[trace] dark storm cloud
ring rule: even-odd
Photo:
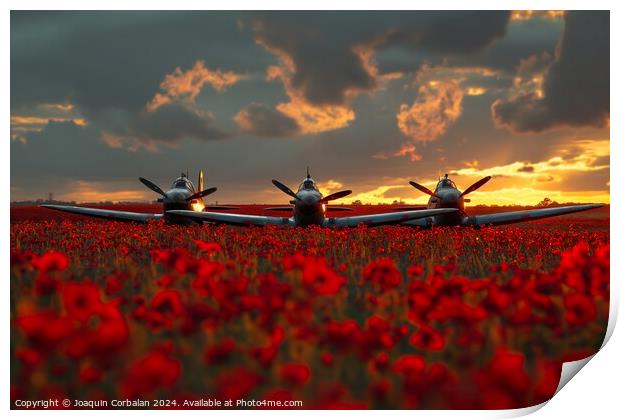
[[[136,137],[140,139],[168,142],[174,142],[186,138],[193,138],[201,140],[222,139],[230,136],[218,128],[216,124],[215,119],[210,113],[197,110],[178,104],[171,104],[159,108],[151,112],[141,112],[138,117],[134,120],[132,125],[128,134]]]
[[[243,133],[264,137],[281,137],[299,134],[300,128],[296,121],[279,112],[268,105],[260,103],[253,103],[246,106],[235,116],[235,120]]]
[[[127,175],[126,169],[133,166],[132,161],[136,161],[136,153],[129,153],[121,149],[110,148],[99,140],[100,134],[98,130],[92,127],[80,127],[71,122],[49,122],[41,132],[33,132],[29,136],[26,144],[14,141],[11,145],[11,162],[16,164],[11,165],[11,180],[28,178],[37,179],[42,183],[46,182],[48,177],[64,177],[74,179],[100,179],[104,178],[113,179],[118,176],[122,177]]]
[[[176,67],[189,68],[199,59],[206,59],[209,66],[217,68],[231,68],[250,72],[262,70],[268,62],[247,36],[237,30],[236,16],[229,14],[201,12],[12,12],[11,17],[11,91],[17,93],[11,97],[11,108],[16,108],[25,103],[60,102],[69,99],[80,106],[88,118],[102,109],[118,107],[138,111],[152,98],[164,76],[173,72]],[[232,47],[236,50],[236,54],[226,54]],[[249,61],[242,57],[253,57]]]
[[[369,61],[376,50],[397,46],[439,54],[464,53],[480,50],[496,39],[504,35],[509,18],[509,12],[421,12],[414,13],[376,12],[337,12],[333,13],[303,12],[303,16],[299,13],[274,13],[250,19],[250,26],[255,34],[257,42],[284,61],[290,60],[292,65],[291,88],[300,93],[308,102],[318,105],[344,103],[348,93],[371,91],[377,87],[378,79]]]
[[[498,101],[493,105],[493,115],[498,125],[508,127],[518,132],[538,132],[560,126],[603,126],[608,122],[610,106],[610,55],[610,28],[609,13],[605,11],[595,12],[566,12],[564,33],[558,48],[556,59],[547,70],[543,87],[543,98],[539,97],[535,92],[524,93],[510,100]]]
[[[270,62],[248,36],[240,33],[236,26],[236,17],[230,14],[214,14],[203,12],[13,12],[11,16],[11,108],[13,113],[45,103],[72,103],[82,116],[93,125],[117,135],[131,135],[138,139],[157,140],[171,142],[190,137],[206,140],[225,137],[224,133],[217,127],[213,116],[206,111],[170,105],[148,114],[144,112],[145,105],[153,98],[166,74],[172,73],[177,66],[188,70],[198,59],[208,59],[207,65],[213,68],[235,69],[239,72],[257,72]],[[253,55],[253,60],[244,60],[239,57]],[[226,54],[232,46],[238,54]]]
[[[494,40],[505,35],[511,12],[505,11],[478,11],[474,12],[427,12],[422,14],[420,19],[403,14],[397,19],[396,26],[389,26],[381,45],[399,45],[413,49],[447,53],[469,53],[478,51],[487,46]]]
[[[529,165],[526,165],[518,169],[518,172],[529,173],[531,173],[535,171],[535,169],[533,166]]]

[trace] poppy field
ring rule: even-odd
[[[211,225],[196,227],[171,226],[159,222],[142,225],[75,218],[30,217],[12,220],[10,291],[11,325],[11,406],[18,400],[66,399],[74,401],[123,401],[126,407],[138,407],[137,400],[159,401],[155,408],[208,408],[208,401],[233,401],[231,408],[254,408],[238,401],[262,401],[267,408],[290,408],[321,409],[495,409],[528,407],[550,399],[556,390],[562,363],[596,353],[606,332],[609,303],[609,229],[608,208],[534,223],[476,230],[469,228],[437,228],[426,230],[400,226],[376,228],[328,229],[239,228]]]

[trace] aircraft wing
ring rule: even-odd
[[[405,211],[416,210],[427,209],[427,206],[425,205],[412,205],[410,206],[406,206],[394,208],[394,211]]]
[[[330,212],[337,211],[353,211],[353,209],[351,208],[340,206],[329,206],[329,204],[326,208],[326,211]]]
[[[241,226],[246,226],[250,225],[259,226],[265,226],[270,225],[296,227],[296,224],[293,218],[285,217],[278,217],[224,213],[208,212],[200,212],[185,210],[171,210],[166,213],[183,216],[198,220],[201,220],[214,223],[218,223]]]
[[[45,208],[88,216],[121,221],[146,222],[150,220],[158,220],[163,218],[163,214],[157,214],[141,213],[121,211],[82,207],[75,206],[53,205],[44,204],[40,206]]]
[[[353,227],[364,224],[370,227],[384,225],[397,224],[411,220],[425,218],[442,214],[453,213],[459,211],[456,209],[427,209],[422,210],[399,212],[384,213],[345,217],[336,217],[326,218],[323,226],[328,227]]]
[[[525,222],[550,217],[556,216],[598,208],[604,206],[601,204],[589,204],[587,205],[577,205],[528,210],[490,214],[471,216],[466,219],[464,224],[468,226],[480,227],[485,225],[489,226]]]
[[[285,212],[289,212],[293,211],[293,207],[291,206],[284,207],[284,206],[282,207],[271,207],[265,208],[262,210],[267,211],[274,211]]]
[[[223,205],[209,205],[204,208],[216,210],[235,210],[239,209],[239,207]]]

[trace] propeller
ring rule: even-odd
[[[476,190],[488,182],[491,178],[491,176],[486,176],[478,181],[471,185],[461,193],[461,197],[462,197]]]
[[[288,187],[282,183],[274,179],[272,179],[272,183],[279,189],[286,194],[298,200],[300,200],[299,196],[292,190]]]
[[[434,197],[439,198],[435,193],[426,187],[413,181],[409,181],[410,185],[422,192],[429,195]]]
[[[217,187],[213,187],[201,191],[196,193],[192,195],[185,199],[188,201],[188,202],[195,199],[201,198],[205,196],[209,195],[217,191]]]
[[[139,178],[140,182],[141,182],[147,187],[153,191],[161,195],[166,198],[168,198],[168,197],[164,191],[158,186],[154,183],[144,178],[140,177]]]
[[[326,196],[321,199],[321,203],[326,203],[330,201],[342,198],[351,194],[353,190],[345,190],[333,193]]]

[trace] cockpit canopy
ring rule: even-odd
[[[455,183],[451,180],[446,177],[444,177],[438,182],[437,187],[438,188],[457,188]]]
[[[300,184],[299,189],[300,190],[317,190],[316,184],[312,178],[307,178]]]
[[[172,187],[172,188],[185,189],[191,191],[195,191],[194,187],[192,183],[188,178],[184,177],[179,177],[173,182]]]

